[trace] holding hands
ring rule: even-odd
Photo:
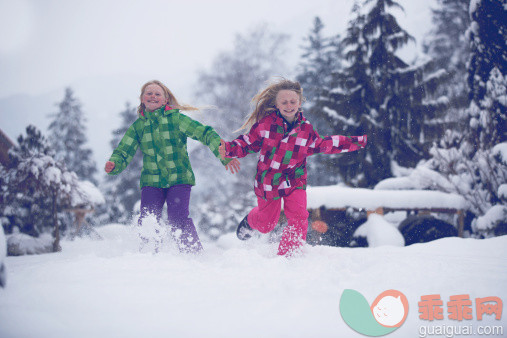
[[[233,174],[239,172],[240,168],[240,164],[239,160],[235,159],[232,159],[229,163],[225,165],[226,169],[227,170],[228,170]],[[225,159],[225,153],[226,153],[224,140],[220,139],[219,153],[222,159]]]

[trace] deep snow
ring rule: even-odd
[[[488,315],[480,323],[475,317],[472,321],[457,322],[446,319],[430,322],[419,319],[418,302],[423,295],[440,294],[445,306],[451,295],[468,294],[472,300],[478,297],[496,296],[507,302],[507,236],[483,240],[448,238],[407,247],[385,246],[366,248],[306,247],[303,256],[290,259],[276,256],[277,244],[258,238],[242,243],[231,233],[212,243],[205,242],[205,252],[199,256],[179,255],[171,245],[158,254],[139,253],[136,235],[130,227],[112,224],[97,229],[104,240],[79,239],[62,242],[63,251],[59,253],[6,258],[8,272],[7,287],[0,290],[0,338],[21,337],[295,337],[365,337],[347,327],[340,315],[339,302],[343,289],[353,289],[363,294],[370,304],[382,292],[389,289],[399,290],[407,296],[409,303],[408,317],[403,326],[386,337],[418,337],[420,326],[454,325],[458,326],[499,325],[507,332],[507,314],[499,322]]]

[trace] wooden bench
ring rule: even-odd
[[[320,208],[324,207],[328,210],[339,210],[343,211],[352,208],[358,210],[366,210],[368,215],[374,213],[383,215],[390,212],[398,211],[413,212],[417,214],[442,213],[456,214],[458,217],[457,224],[458,236],[463,238],[464,220],[464,214],[467,207],[467,201],[461,196],[437,191],[419,190],[376,190],[360,188],[351,188],[339,186],[328,186],[310,187],[310,185],[307,189],[308,208],[314,220],[320,220]]]

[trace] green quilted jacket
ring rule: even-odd
[[[186,184],[195,185],[195,177],[191,167],[187,150],[187,137],[197,140],[209,147],[214,154],[225,166],[231,159],[222,160],[219,154],[220,137],[213,128],[202,124],[181,113],[179,109],[172,109],[169,105],[152,112],[144,112],[129,128],[110,158],[115,164],[115,168],[108,174],[116,175],[122,172],[128,165],[139,147],[143,154],[143,167],[140,182],[141,187],[148,186],[160,188],[166,188],[180,184]]]

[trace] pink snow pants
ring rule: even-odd
[[[301,189],[296,189],[287,196],[274,200],[265,200],[258,197],[258,206],[251,210],[247,219],[250,226],[262,233],[267,233],[272,231],[276,226],[280,217],[282,198],[284,202],[284,212],[287,218],[288,224],[283,230],[282,237],[278,250],[278,255],[285,255],[290,256],[300,249],[303,245],[306,239],[308,227],[308,216],[306,191]]]

